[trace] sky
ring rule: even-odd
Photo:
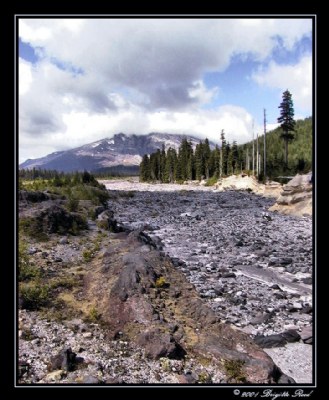
[[[308,18],[196,18],[192,19],[136,18],[129,19],[103,18],[19,18],[19,69],[19,162],[44,156],[52,152],[69,149],[120,133],[143,135],[152,132],[188,134],[218,142],[222,128],[229,142],[244,143],[252,139],[253,134],[263,134],[263,112],[266,108],[267,130],[276,128],[282,94],[287,88],[292,94],[296,119],[312,116],[312,20]]]

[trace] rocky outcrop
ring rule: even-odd
[[[36,203],[45,201],[49,199],[49,197],[46,193],[39,191],[33,191],[19,190],[19,202],[29,202]]]
[[[22,226],[29,235],[37,238],[42,236],[40,235],[46,235],[56,233],[64,235],[68,233],[74,233],[82,229],[86,229],[87,227],[86,221],[77,213],[69,212],[59,205],[50,203],[41,208],[32,209],[25,213],[20,213],[20,222]]]
[[[283,187],[283,189],[275,204],[268,210],[272,211],[278,211],[286,214],[300,216],[312,216],[312,173],[304,175],[297,175]]]
[[[278,197],[282,189],[282,185],[278,182],[270,181],[265,184],[258,182],[255,176],[249,176],[245,174],[241,174],[237,175],[232,175],[222,179],[223,180],[219,180],[215,187],[218,191],[235,190],[242,190],[252,192],[261,195],[265,197]]]
[[[240,360],[243,365],[243,372],[247,382],[260,383],[277,382],[281,376],[273,362],[253,341],[248,335],[220,322],[214,311],[200,298],[193,285],[189,284],[183,274],[175,268],[170,259],[144,243],[143,238],[136,240],[136,234],[132,232],[124,243],[128,247],[124,255],[119,256],[120,248],[110,249],[104,253],[102,264],[97,270],[93,269],[86,278],[87,289],[90,297],[97,293],[99,311],[108,329],[110,338],[122,337],[134,342],[143,347],[148,358],[157,359],[164,357],[171,359],[182,359],[186,355],[193,357],[201,357],[211,360],[218,360],[218,367],[224,371],[223,360]]]
[[[255,177],[246,175],[244,174],[241,174],[237,175],[232,175],[223,179],[218,181],[218,185],[217,183],[216,187],[218,190],[246,190],[256,192],[258,189],[259,185]]]

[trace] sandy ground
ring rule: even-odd
[[[108,190],[138,191],[163,192],[169,192],[186,190],[187,191],[195,190],[200,191],[214,191],[215,187],[208,187],[200,185],[198,181],[196,181],[188,185],[172,184],[162,184],[144,183],[140,183],[137,176],[130,178],[119,180],[99,180],[99,182],[105,185]]]

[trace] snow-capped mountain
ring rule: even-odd
[[[118,166],[130,168],[137,167],[140,163],[144,154],[150,154],[162,148],[163,143],[166,150],[170,147],[178,149],[183,138],[187,138],[192,144],[193,148],[199,143],[201,139],[191,136],[161,133],[151,133],[142,136],[119,133],[110,138],[106,138],[80,147],[64,151],[60,151],[52,153],[44,157],[36,159],[28,159],[18,167],[28,169],[36,168],[47,169],[53,169],[66,172],[87,170],[92,171]],[[210,143],[211,148],[214,148],[214,144]]]

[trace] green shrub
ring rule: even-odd
[[[20,241],[19,245],[18,258],[18,281],[25,281],[39,277],[40,277],[41,273],[40,274],[40,269],[31,264],[30,261],[27,251],[27,249],[26,244],[21,241]]]
[[[96,323],[100,322],[101,318],[101,312],[100,314],[95,306],[93,306],[89,311],[89,312],[86,318],[86,321],[92,323]]]
[[[94,251],[94,253],[99,251],[100,249],[100,244],[97,240],[97,238],[94,242],[93,253]]]
[[[71,276],[66,276],[68,277],[60,277],[54,280],[51,284],[51,289],[54,289],[60,287],[66,288],[70,288],[74,287],[78,285],[78,282],[76,278]]]
[[[76,236],[79,235],[80,231],[83,230],[87,230],[88,228],[88,224],[87,219],[83,216],[79,216],[81,215],[77,216],[76,220],[74,220],[73,219],[71,228],[69,231],[72,235]],[[63,233],[65,233],[64,231]]]
[[[89,250],[87,249],[83,251],[82,255],[84,259],[84,261],[88,262],[91,261],[92,257],[93,259],[93,254],[92,250]]]
[[[203,371],[199,374],[198,379],[198,383],[212,383],[212,381],[211,376],[205,371]]]
[[[70,197],[67,202],[67,209],[71,212],[76,212],[78,209],[79,204],[79,200],[75,198],[71,197]]]
[[[98,220],[96,223],[97,227],[104,230],[109,230],[109,225],[108,220],[104,219],[102,220]]]
[[[243,370],[243,366],[245,362],[242,360],[231,360],[227,359],[229,360],[224,360],[224,366],[226,374],[228,378],[228,382],[232,381],[236,383],[242,383],[246,382],[246,378],[245,374]]]
[[[48,299],[49,289],[47,285],[43,285],[36,281],[26,283],[21,283],[19,289],[19,293],[22,303],[22,308],[29,310],[37,310],[47,305]]]
[[[77,199],[82,200],[89,200],[95,205],[105,205],[109,199],[109,195],[107,191],[103,189],[85,184],[86,185],[78,185],[73,187],[72,190],[72,196]]]
[[[88,216],[91,220],[95,221],[97,217],[97,216],[96,212],[94,208],[90,209],[88,211]]]
[[[169,286],[169,284],[168,284],[163,276],[158,277],[155,283],[155,287],[158,288],[165,288]]]
[[[167,372],[171,372],[171,368],[170,361],[168,358],[162,357],[161,359],[160,357],[161,367],[163,370],[163,371]]]
[[[216,176],[212,176],[214,177],[209,178],[206,183],[205,186],[213,186],[217,183],[218,179]]]
[[[20,218],[19,221],[19,230],[24,233],[33,238],[39,241],[48,241],[49,239],[48,235],[43,231],[43,228],[37,218],[32,218],[25,217],[27,218]]]

